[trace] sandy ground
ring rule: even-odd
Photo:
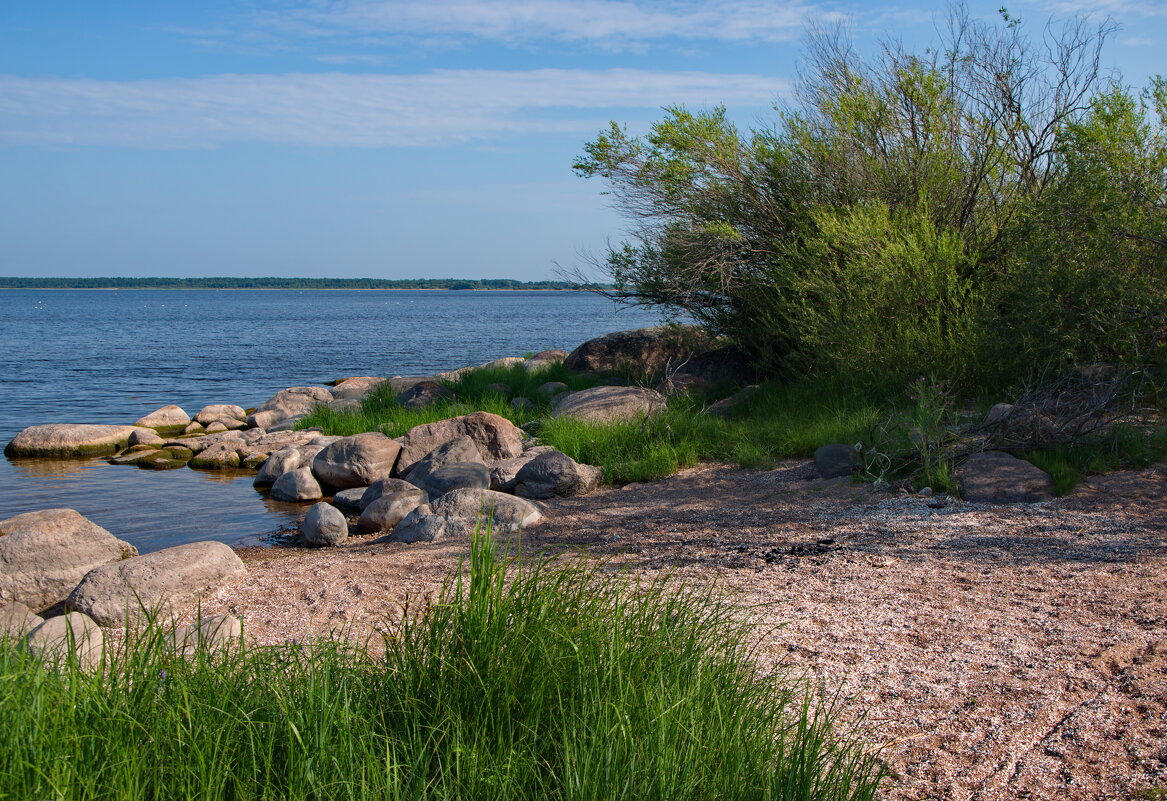
[[[992,507],[953,501],[871,493],[865,486],[817,480],[808,462],[789,462],[772,471],[748,471],[705,464],[666,480],[547,503],[548,521],[526,532],[530,547],[571,547],[648,576],[670,571],[684,582],[709,583],[739,602],[758,627],[760,659],[809,677],[842,698],[846,717],[868,720],[870,740],[895,774],[883,796],[888,799],[1132,799],[1167,782],[1167,465],[1095,479],[1067,498],[1040,504]],[[340,627],[353,634],[393,625],[407,597],[415,603],[436,591],[468,547],[460,542],[373,545],[356,538],[344,547],[315,551],[289,547],[241,550],[250,573],[203,603],[203,614],[229,610],[243,615],[248,634],[267,644],[299,639]]]

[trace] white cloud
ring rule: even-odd
[[[158,148],[202,148],[242,142],[347,147],[429,146],[541,133],[592,132],[610,116],[628,116],[617,110],[652,109],[671,104],[755,107],[766,105],[790,89],[787,81],[757,75],[615,69],[590,71],[545,69],[530,71],[450,70],[413,75],[355,75],[345,74],[227,75],[123,82],[50,78],[0,77],[0,144],[93,145]]]
[[[1146,17],[1167,16],[1167,3],[1162,0],[1053,0],[1053,3],[1041,3],[1040,5],[1058,13],[1085,15],[1108,15],[1116,17]]]
[[[263,16],[264,23],[303,35],[327,36],[368,35],[465,37],[496,41],[519,42],[548,39],[577,42],[628,42],[670,38],[736,41],[788,41],[799,36],[809,21],[839,19],[844,15],[818,3],[801,0],[626,0],[345,0],[341,2],[303,6]]]

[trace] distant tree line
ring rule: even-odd
[[[510,279],[463,279],[441,278],[428,279],[318,278],[288,278],[270,277],[250,278],[228,277],[180,278],[146,277],[94,277],[72,278],[44,277],[0,277],[0,288],[83,289],[113,288],[126,289],[422,289],[445,290],[556,290],[605,289],[603,285],[574,283],[566,281],[522,281]]]

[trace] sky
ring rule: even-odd
[[[613,119],[641,133],[671,105],[698,109],[722,103],[741,126],[764,123],[795,87],[808,26],[843,24],[863,52],[892,36],[920,49],[936,41],[947,4],[905,0],[28,0],[0,0],[0,276],[231,276],[555,279],[560,271],[584,266],[627,228],[597,179],[579,179],[570,169],[586,143]],[[1038,31],[1049,19],[1081,14],[1118,23],[1104,59],[1135,87],[1166,68],[1167,0],[1007,0],[1008,11]],[[994,16],[1003,0],[969,0],[973,16]]]

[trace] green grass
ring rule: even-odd
[[[1131,425],[1119,425],[1114,428],[1110,435],[1099,440],[1072,446],[1062,446],[1017,454],[1048,473],[1054,481],[1054,493],[1059,496],[1069,494],[1084,476],[1104,473],[1120,469],[1145,467],[1167,456],[1167,428],[1160,426],[1148,428]]]
[[[0,799],[141,799],[608,799],[816,799],[872,799],[884,774],[879,761],[853,734],[838,727],[833,706],[812,704],[806,687],[782,676],[762,674],[750,657],[751,633],[725,604],[667,581],[639,585],[599,567],[504,558],[486,536],[473,542],[468,577],[459,570],[436,602],[411,616],[380,657],[332,642],[235,650],[223,657],[168,658],[156,632],[133,641],[97,672],[46,668],[6,641],[0,647]]]

